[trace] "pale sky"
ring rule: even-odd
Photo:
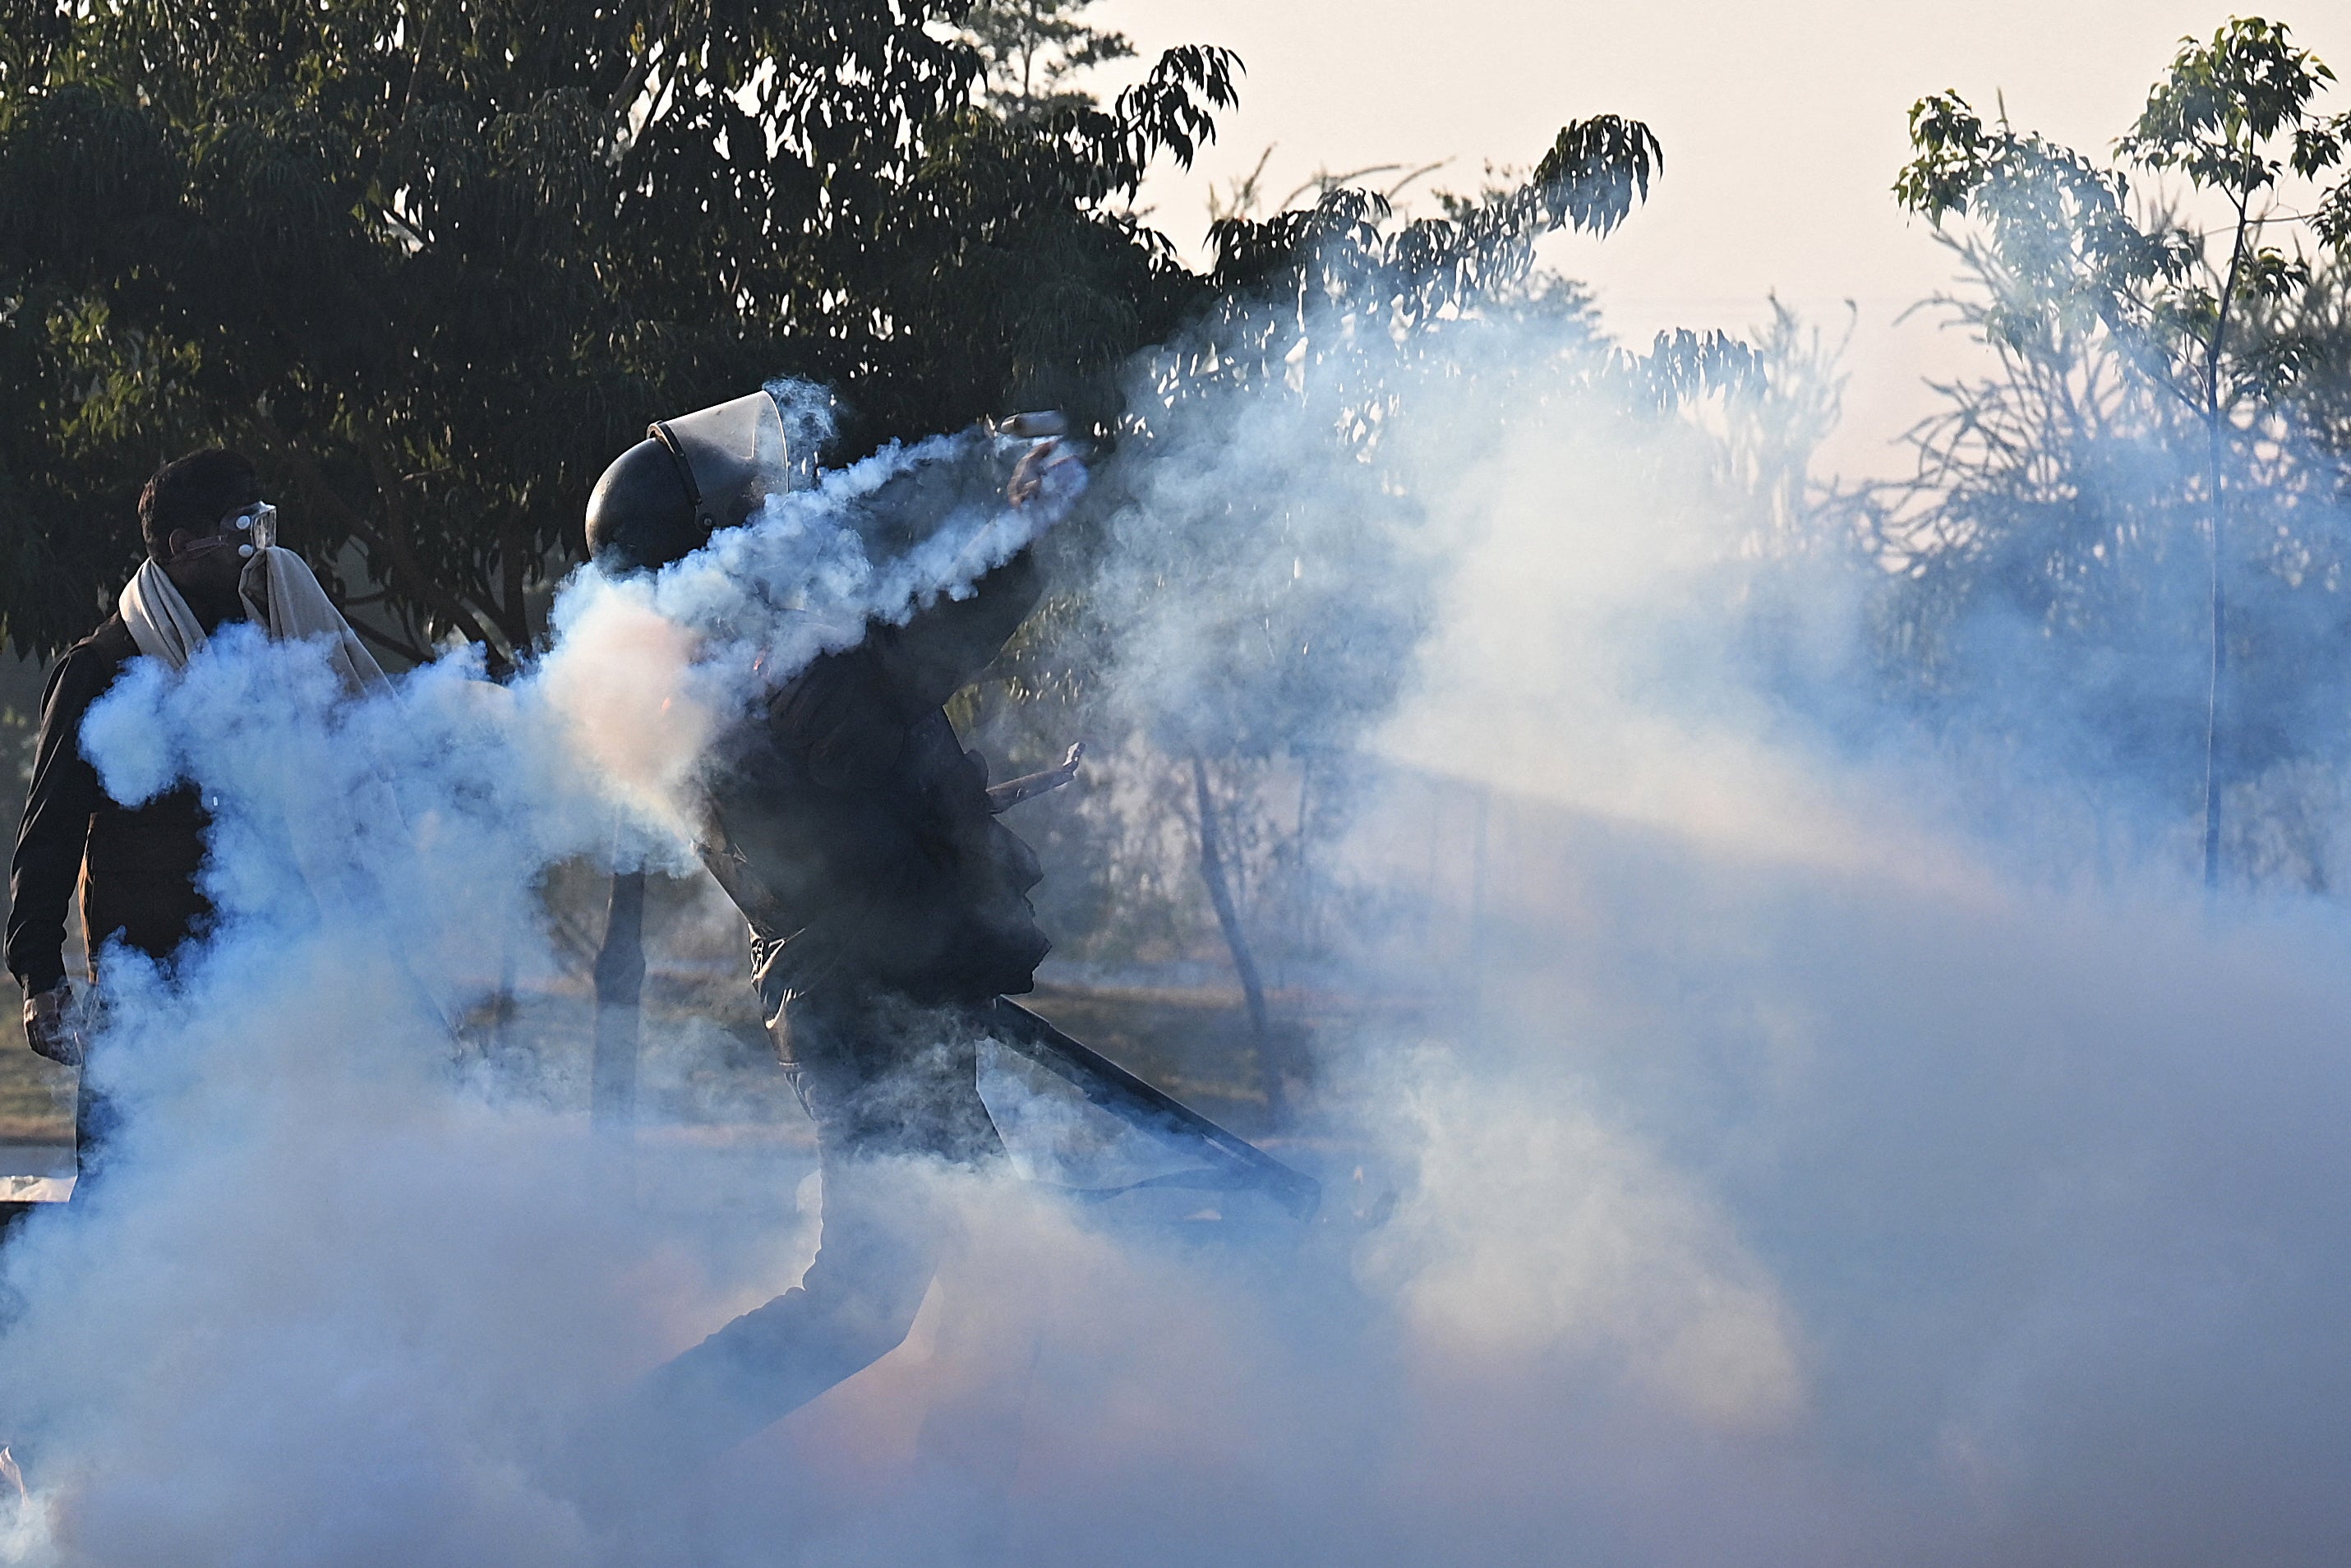
[[[1184,41],[1227,44],[1247,62],[1242,101],[1191,174],[1161,173],[1144,193],[1156,224],[1188,248],[1201,240],[1208,190],[1228,184],[1275,143],[1267,180],[1276,199],[1319,170],[1454,159],[1437,180],[1473,188],[1486,161],[1529,167],[1567,120],[1611,111],[1646,120],[1666,149],[1665,180],[1614,237],[1559,241],[1550,259],[1593,285],[1609,326],[1637,345],[1662,326],[1746,328],[1767,316],[1771,291],[1827,326],[1841,326],[1846,298],[1859,306],[1844,432],[1828,461],[1851,476],[1907,470],[1893,438],[1932,406],[1917,378],[1962,367],[1964,348],[1921,316],[1897,329],[1895,317],[1949,282],[1952,267],[1924,225],[1898,211],[1888,190],[1907,152],[1906,112],[1919,95],[1951,87],[1990,116],[2001,92],[2013,120],[2103,155],[2129,123],[2184,33],[2207,36],[2232,12],[2208,0],[1987,0],[1936,7],[1807,0],[1648,0],[1645,5],[1543,4],[1537,0],[1102,0],[1089,16],[1129,34],[1146,55]],[[2351,74],[2351,0],[2281,0],[2239,10],[2278,19],[2340,73]],[[2351,90],[2338,84],[2323,106],[2351,110]]]

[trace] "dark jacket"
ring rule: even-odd
[[[874,624],[858,647],[821,657],[771,694],[757,716],[721,738],[704,774],[703,859],[751,923],[761,991],[772,1010],[791,995],[880,988],[926,1003],[977,1000],[1031,988],[1033,969],[1049,948],[1026,895],[1040,875],[1029,848],[994,820],[984,764],[963,750],[942,706],[991,661],[1040,598],[1037,567],[1025,553],[982,579],[968,599],[938,601],[902,627]]]
[[[118,615],[68,651],[52,670],[45,693],[33,779],[12,862],[5,955],[8,968],[29,995],[48,989],[62,978],[66,914],[78,877],[81,883],[84,927],[92,968],[105,942],[112,936],[162,961],[201,927],[212,908],[196,886],[210,821],[193,786],[184,785],[139,808],[125,807],[107,795],[80,747],[81,724],[89,707],[110,688],[138,648]]]

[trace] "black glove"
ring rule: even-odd
[[[78,1067],[83,1062],[83,1046],[75,1015],[73,994],[68,982],[60,980],[54,988],[26,998],[24,1009],[24,1022],[27,1044],[36,1053],[64,1065]]]

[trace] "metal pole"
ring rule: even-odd
[[[593,966],[596,1007],[590,1089],[591,1123],[601,1131],[622,1133],[632,1123],[641,1031],[641,998],[645,967],[643,943],[644,873],[617,870],[612,878],[605,937]]]

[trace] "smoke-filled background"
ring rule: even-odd
[[[852,413],[820,482],[653,583],[568,579],[541,647],[499,684],[475,650],[420,664],[388,698],[346,706],[303,650],[225,633],[176,682],[137,671],[94,716],[84,744],[120,796],[193,776],[216,801],[215,936],[170,980],[115,959],[99,1067],[131,1117],[102,1188],[10,1236],[0,1398],[32,1490],[5,1542],[17,1561],[69,1563],[2338,1563],[2351,1546],[2346,1016],[2351,935],[2337,901],[2346,729],[2341,253],[2316,229],[2247,301],[2243,338],[2197,338],[2194,267],[2154,267],[2116,230],[2231,243],[2208,188],[2118,188],[2089,161],[1944,105],[1904,187],[1965,248],[1956,313],[1992,350],[1918,439],[1918,484],[1851,488],[1814,472],[1841,394],[1834,340],[1781,312],[1744,337],[1614,342],[1581,288],[1534,267],[1530,235],[1624,219],[1648,174],[1620,125],[1416,226],[1342,190],[1281,229],[1281,264],[1117,361],[1083,489],[1027,512],[974,512],[911,563],[870,554],[859,499],[919,448],[864,455]],[[756,654],[793,662],[975,576],[1037,535],[1050,598],[956,716],[1006,778],[1089,742],[1083,782],[1008,819],[1044,855],[1040,908],[1059,946],[1039,1002],[1322,1178],[1311,1224],[1224,1194],[1073,1202],[1040,1178],[1153,1158],[996,1061],[985,1087],[1017,1156],[1006,1179],[947,1178],[957,1239],[907,1345],[646,1508],[620,1433],[584,1468],[576,1434],[631,1377],[790,1284],[817,1241],[806,1126],[747,1036],[738,940],[684,841],[694,755],[749,698]],[[601,1136],[585,1117],[580,887],[619,862],[669,873],[634,1133]],[[2237,655],[2216,686],[2207,636],[2217,574]]]

